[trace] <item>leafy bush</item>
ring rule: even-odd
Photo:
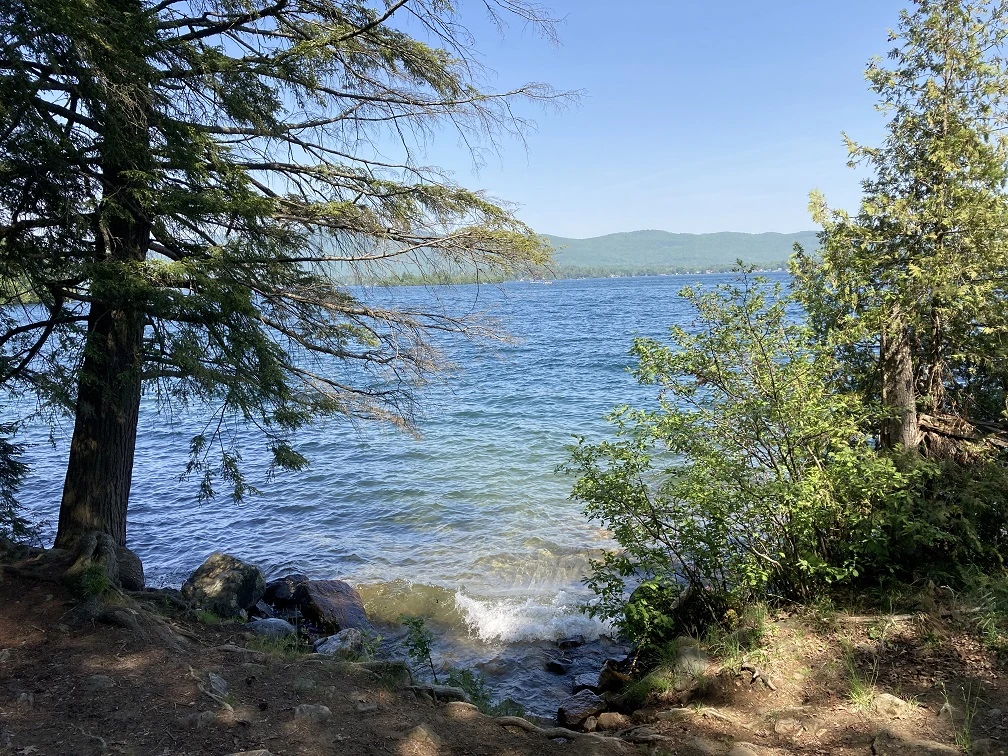
[[[636,338],[631,352],[639,362],[634,374],[641,383],[660,386],[656,409],[617,408],[609,417],[616,427],[616,439],[595,444],[579,441],[563,469],[579,476],[572,495],[584,502],[586,515],[607,527],[621,548],[594,562],[587,583],[600,597],[591,610],[616,622],[626,636],[644,644],[659,644],[684,631],[722,620],[726,612],[756,597],[811,598],[833,584],[857,579],[867,556],[880,549],[877,513],[897,508],[911,496],[917,472],[902,470],[892,459],[878,455],[860,423],[866,412],[856,396],[841,391],[834,354],[816,346],[809,329],[795,320],[795,302],[765,280],[744,272],[738,281],[705,293],[688,287],[680,293],[697,313],[689,329],[672,327],[670,347],[651,339]]]
[[[37,529],[22,515],[22,508],[16,497],[17,491],[28,470],[27,466],[19,459],[25,450],[23,445],[9,442],[8,437],[15,431],[11,425],[0,424],[0,536],[16,542],[22,542],[30,540],[37,535]]]
[[[404,642],[411,658],[419,664],[426,664],[430,667],[432,678],[436,684],[438,681],[432,657],[432,645],[434,641],[433,633],[426,626],[424,617],[401,615],[400,622],[407,628],[407,634]]]

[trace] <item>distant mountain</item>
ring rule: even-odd
[[[818,248],[815,230],[790,233],[763,233],[755,234],[731,232],[700,234],[673,233],[654,230],[639,230],[583,239],[576,239],[545,235],[556,250],[554,266],[560,276],[579,275],[635,274],[691,271],[721,268],[733,265],[737,259],[758,266],[775,266],[787,260],[792,253],[794,243],[799,242],[809,253]]]

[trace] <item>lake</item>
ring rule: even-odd
[[[178,585],[212,551],[221,550],[258,564],[269,577],[296,570],[315,578],[343,578],[360,587],[369,613],[381,623],[405,613],[425,615],[445,636],[438,651],[447,662],[477,665],[504,691],[520,696],[514,677],[525,649],[543,648],[543,642],[578,634],[594,639],[610,629],[578,609],[590,596],[581,583],[591,554],[611,544],[602,528],[582,517],[580,503],[568,499],[573,481],[553,472],[577,436],[599,439],[611,433],[602,416],[620,403],[648,404],[658,390],[636,385],[629,373],[631,340],[636,334],[664,338],[669,324],[686,324],[692,315],[676,295],[684,285],[702,283],[705,288],[730,279],[729,275],[675,276],[508,283],[501,286],[403,287],[380,291],[381,297],[412,305],[441,301],[451,311],[484,311],[501,320],[516,341],[511,344],[445,343],[446,356],[459,367],[442,382],[424,388],[419,440],[388,427],[334,422],[305,431],[298,448],[312,460],[308,470],[263,481],[267,455],[255,444],[243,448],[251,482],[264,493],[236,506],[225,496],[201,506],[196,503],[197,481],[181,482],[190,437],[202,429],[202,419],[184,416],[170,423],[156,413],[153,399],[144,399],[128,521],[128,543],[143,559],[149,585]],[[70,427],[54,448],[47,443],[48,427],[29,431],[27,460],[35,471],[21,498],[27,507],[56,523]]]

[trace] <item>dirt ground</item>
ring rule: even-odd
[[[621,723],[622,733],[560,736],[554,731],[537,732],[479,714],[472,706],[431,702],[369,670],[310,655],[280,655],[245,649],[248,640],[239,628],[210,627],[175,620],[185,646],[179,651],[134,630],[93,623],[74,627],[70,615],[77,600],[64,586],[0,572],[0,754],[129,754],[158,756],[221,755],[264,749],[274,756],[337,754],[388,754],[426,756],[574,754],[730,754],[734,756],[962,753],[970,746],[974,753],[1000,753],[1008,701],[997,657],[979,641],[976,618],[969,615],[801,618],[780,616],[769,624],[765,647],[746,658],[770,680],[774,690],[732,665],[711,662],[685,708],[679,700],[652,704]],[[868,692],[852,702],[851,674]],[[302,705],[326,706],[331,716],[319,709],[297,709]],[[883,692],[902,700],[876,699]],[[210,672],[227,684],[223,691]]]

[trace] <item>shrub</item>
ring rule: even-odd
[[[744,271],[737,282],[706,293],[688,287],[680,293],[696,312],[690,328],[671,328],[672,347],[641,337],[633,345],[638,381],[660,387],[656,409],[617,408],[609,417],[616,427],[616,439],[593,444],[580,440],[561,469],[578,474],[572,495],[584,502],[586,516],[602,522],[622,548],[594,562],[587,583],[599,596],[590,611],[615,621],[627,637],[644,644],[661,644],[684,630],[719,621],[727,611],[759,596],[806,600],[834,584],[858,578],[865,557],[881,548],[877,513],[897,508],[912,495],[916,472],[902,470],[892,459],[878,455],[861,425],[866,412],[857,397],[841,390],[834,354],[817,346],[808,328],[797,321],[793,299]]]

